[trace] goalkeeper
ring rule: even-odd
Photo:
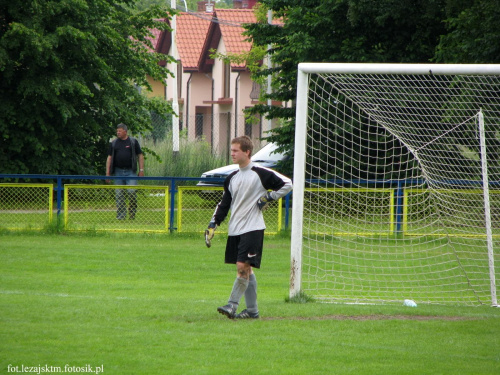
[[[253,269],[259,269],[261,261],[265,226],[263,212],[271,202],[285,196],[292,190],[292,183],[290,179],[270,169],[255,165],[251,160],[253,144],[250,138],[245,135],[231,140],[231,155],[233,162],[239,165],[239,169],[228,176],[224,183],[224,191],[222,199],[218,204],[214,214],[206,232],[207,246],[210,246],[210,240],[214,233],[216,226],[221,224],[231,209],[231,216],[229,221],[228,236],[225,253],[225,264],[236,264],[237,275],[227,304],[217,308],[218,312],[232,319],[260,318],[257,302],[257,281]],[[240,300],[245,294],[246,309],[236,314]]]

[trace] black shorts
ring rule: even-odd
[[[264,234],[264,230],[258,230],[245,233],[241,235],[228,237],[225,254],[225,263],[231,264],[235,264],[238,262],[247,263],[256,268],[260,268],[260,266],[262,255]]]

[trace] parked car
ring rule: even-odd
[[[251,159],[257,165],[273,169],[277,167],[278,163],[286,158],[286,156],[276,151],[277,145],[273,143],[269,143],[253,155]],[[202,178],[219,178],[224,179],[231,173],[238,169],[238,164],[232,164],[202,173]],[[200,181],[196,186],[207,187],[223,187],[223,180],[217,182],[213,181]]]

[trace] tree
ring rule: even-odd
[[[461,63],[500,63],[500,24],[498,21],[500,17],[500,9],[498,0],[477,0],[473,1],[455,0],[449,0],[447,8],[447,13],[448,17],[446,20],[447,33],[442,36],[438,47],[436,51],[435,62]]]
[[[434,55],[435,48],[445,30],[442,22],[446,0],[381,0],[376,2],[369,0],[261,0],[262,5],[273,11],[274,17],[282,20],[284,26],[276,26],[262,22],[246,26],[248,35],[257,46],[273,45],[270,51],[274,67],[270,69],[263,69],[255,75],[260,76],[273,75],[273,93],[263,96],[272,100],[287,102],[296,100],[296,88],[297,64],[303,62],[428,62]],[[252,108],[250,113],[259,113],[269,118],[280,118],[284,126],[273,129],[267,140],[279,143],[281,151],[286,151],[291,155],[293,150],[295,106],[286,108],[261,104]],[[291,174],[291,158],[288,167]]]
[[[150,111],[166,115],[172,111],[166,102],[151,101],[139,93],[138,86],[150,89],[146,76],[161,81],[170,73],[157,63],[161,60],[170,61],[170,57],[153,53],[150,39],[152,29],[168,29],[167,23],[157,19],[171,16],[167,11],[155,6],[138,13],[132,12],[135,0],[0,0],[0,173],[72,174],[103,174],[109,139],[115,134],[116,125],[121,122],[126,123],[135,135],[151,129]]]

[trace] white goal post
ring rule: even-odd
[[[290,298],[303,293],[318,300],[347,303],[402,303],[406,299],[429,304],[490,304],[498,307],[496,278],[500,277],[500,250],[500,65],[480,64],[389,64],[301,63],[298,67],[294,161],[294,180],[291,255]]]

